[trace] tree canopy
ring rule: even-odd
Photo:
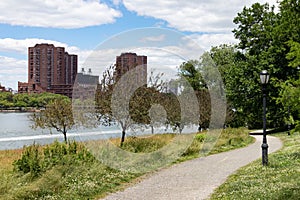
[[[24,108],[28,107],[41,108],[46,107],[46,105],[55,99],[59,98],[62,96],[60,95],[51,93],[31,94],[13,94],[10,92],[0,92],[0,109],[3,108],[5,109],[10,108],[14,108],[18,107],[18,108],[22,107]]]
[[[236,49],[240,52],[237,54],[238,58],[228,74],[232,79],[232,83],[227,83],[226,86],[228,93],[229,100],[245,120],[250,127],[256,128],[261,127],[261,108],[259,108],[261,101],[259,74],[263,69],[268,70],[271,78],[268,87],[268,121],[269,127],[275,127],[284,126],[287,113],[283,102],[280,103],[282,86],[289,82],[293,85],[298,85],[294,83],[299,79],[299,62],[296,60],[299,59],[299,49],[300,35],[299,10],[300,4],[298,0],[284,0],[280,2],[279,12],[274,12],[275,7],[270,7],[269,4],[262,4],[256,3],[247,9],[246,7],[234,18],[234,22],[238,27],[232,31],[239,42]]]
[[[30,117],[30,119],[33,123],[33,124],[32,128],[36,128],[39,127],[44,129],[47,128],[51,129],[52,128],[56,129],[57,131],[62,133],[64,137],[64,141],[67,142],[67,131],[71,129],[75,124],[73,117],[72,109],[72,105],[70,99],[66,98],[57,98],[49,103],[46,107],[45,110],[41,110],[43,111],[37,113],[33,113]]]
[[[292,118],[296,124],[299,119],[299,110],[297,102],[299,101],[298,92],[299,88],[300,60],[300,6],[299,0],[284,0],[280,2],[278,11],[267,3],[264,4],[256,3],[248,7],[244,7],[232,21],[237,25],[233,32],[235,37],[239,42],[235,45],[221,45],[217,47],[212,47],[210,51],[206,52],[197,60],[193,60],[183,63],[179,68],[179,73],[182,77],[186,78],[196,91],[207,88],[211,85],[217,85],[220,81],[209,83],[210,79],[205,76],[211,77],[216,76],[215,72],[206,69],[207,66],[212,68],[216,67],[221,75],[223,83],[225,87],[227,102],[227,119],[226,123],[231,126],[247,126],[250,128],[262,128],[262,93],[259,75],[262,70],[267,70],[270,74],[270,79],[267,89],[268,93],[267,104],[267,118],[268,127],[283,127],[287,124],[288,106],[292,111]]]

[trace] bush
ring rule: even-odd
[[[70,141],[66,144],[67,143],[61,143],[57,141],[49,145],[42,147],[38,144],[34,144],[30,146],[24,148],[21,158],[14,162],[14,169],[21,172],[26,173],[30,173],[33,177],[37,176],[56,165],[72,165],[77,163],[80,161],[94,161],[95,159],[91,153],[81,144],[74,141]]]
[[[30,172],[35,176],[39,175],[42,169],[42,160],[41,156],[39,152],[40,147],[39,145],[34,143],[33,145],[26,147],[24,147],[24,152],[19,160],[15,161],[14,164],[16,170],[21,171],[25,173],[29,173]]]

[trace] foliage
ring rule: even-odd
[[[202,89],[207,88],[206,84],[201,73],[200,72],[198,68],[200,64],[199,61],[200,60],[189,60],[191,61],[183,62],[179,67],[179,76],[182,77],[187,80],[187,81],[191,86],[194,90],[198,90]]]
[[[203,74],[200,69],[201,61],[197,60],[190,60],[190,61],[182,63],[179,68],[179,76],[187,81],[193,89],[196,95],[198,101],[199,111],[199,123],[198,121],[199,126],[199,130],[208,128],[209,126],[211,114],[211,104],[209,92],[207,88],[207,83],[204,81]],[[180,117],[180,113],[177,113],[175,123],[179,123],[181,119]],[[175,107],[174,111],[176,112],[177,110]],[[170,121],[174,121],[174,118]]]
[[[199,60],[194,60],[182,64],[179,69],[179,76],[185,78],[193,88],[198,99],[200,115],[199,120],[199,130],[208,128],[211,120],[212,110],[212,102],[215,102],[219,99],[225,98],[225,93],[226,91],[226,97],[231,100],[227,106],[226,120],[225,122],[227,126],[231,126],[236,127],[242,125],[238,119],[237,113],[233,113],[233,109],[238,110],[234,106],[234,98],[238,98],[237,102],[241,103],[240,97],[237,96],[236,90],[239,84],[234,81],[237,79],[233,79],[230,73],[234,68],[237,64],[238,60],[238,55],[237,51],[233,46],[227,45],[221,45],[218,47],[214,47],[208,52],[206,52],[200,56]],[[213,96],[213,92],[217,92],[218,96]],[[216,111],[218,105],[214,104],[214,108]],[[198,85],[194,84],[198,81]],[[220,118],[222,116],[220,111]],[[224,85],[227,89],[225,90]]]
[[[281,88],[280,96],[277,100],[277,102],[283,106],[285,111],[287,112],[285,113],[286,119],[286,123],[289,124],[296,125],[296,129],[292,132],[296,131],[300,132],[300,79],[299,79],[295,81],[291,80],[287,81],[282,84],[281,83],[282,90]]]
[[[148,87],[147,84],[147,80],[141,80],[133,73],[138,73],[139,68],[137,67],[127,73],[117,82],[114,77],[115,66],[110,66],[103,74],[101,83],[98,87],[96,95],[96,111],[99,117],[98,117],[102,125],[108,126],[114,123],[118,123],[121,127],[122,131],[120,145],[121,147],[125,140],[126,131],[130,128],[133,129],[140,126],[151,124],[151,120],[149,116],[149,111],[159,98],[159,92],[162,88],[163,83],[160,78],[161,78],[162,74],[158,74],[155,76],[151,74]]]
[[[20,159],[14,162],[14,164],[17,170],[25,173],[29,173],[29,172],[34,176],[38,176],[42,169],[41,162],[41,157],[39,152],[40,146],[36,144],[34,144],[26,148],[25,149]]]
[[[24,174],[29,173],[32,177],[36,177],[41,175],[41,173],[45,173],[48,170],[57,165],[74,165],[78,161],[84,161],[86,162],[95,160],[91,153],[88,152],[82,144],[79,144],[74,141],[70,141],[67,143],[61,143],[56,141],[52,144],[42,147],[38,144],[34,144],[27,147],[25,145],[21,158],[14,162],[14,167],[16,171],[23,172]]]
[[[300,156],[299,152],[300,148],[300,135],[297,134],[289,136],[285,133],[277,135],[284,141],[284,148],[278,152],[269,155],[269,166],[261,166],[261,160],[258,160],[240,169],[234,174],[229,177],[214,193],[210,199],[272,199],[276,200],[287,199],[299,199],[300,193],[300,181],[299,177],[300,163]]]
[[[67,131],[69,130],[75,125],[72,112],[72,106],[70,100],[66,98],[57,98],[48,104],[45,109],[38,113],[34,113],[30,116],[30,120],[34,123],[32,127],[32,128],[36,128],[39,127],[44,129],[45,128],[50,128],[48,129],[54,128],[59,132],[60,132],[64,135],[64,139],[66,143],[67,141]]]
[[[13,101],[13,96],[11,92],[0,92],[0,106],[1,110],[3,107],[4,109],[7,108],[12,107],[14,106]]]
[[[6,109],[11,108],[23,108],[30,107],[39,108],[43,108],[48,104],[55,99],[60,98],[68,98],[66,97],[61,95],[49,93],[33,94],[13,94],[10,92],[0,92],[0,109],[2,108]]]
[[[299,1],[295,0],[284,0],[280,2],[279,13],[274,12],[275,7],[270,7],[268,3],[264,4],[255,3],[249,8],[245,7],[233,20],[237,27],[233,32],[235,36],[239,41],[235,55],[234,64],[226,70],[226,90],[228,99],[237,113],[238,119],[245,122],[251,128],[261,128],[261,115],[262,111],[261,104],[261,85],[259,79],[259,73],[264,69],[268,70],[271,78],[268,85],[268,100],[267,104],[268,110],[268,127],[282,127],[285,123],[284,117],[287,113],[282,104],[278,104],[278,98],[280,98],[281,85],[286,81],[299,79],[299,63],[297,63],[297,45],[300,41],[299,30]]]

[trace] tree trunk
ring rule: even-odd
[[[125,134],[126,134],[125,130],[122,130],[122,134],[120,146],[122,147],[125,140]]]
[[[154,134],[154,128],[151,124],[151,133]]]
[[[63,130],[64,140],[66,144],[67,142],[67,132],[65,128],[65,126]]]

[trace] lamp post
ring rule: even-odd
[[[266,86],[269,80],[269,73],[266,71],[268,70],[263,70],[260,74],[260,78],[262,86],[263,98],[263,142],[261,146],[262,148],[262,164],[265,165],[263,166],[268,165],[268,147],[266,135]]]

